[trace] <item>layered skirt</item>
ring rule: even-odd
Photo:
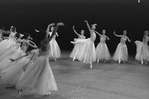
[[[49,63],[49,58],[46,56],[42,56],[38,57],[38,58],[34,60],[33,64],[30,65],[24,73],[23,75],[17,83],[16,85],[16,89],[19,90],[26,90],[31,92],[36,93],[43,95],[47,94],[48,93],[53,90],[58,90],[56,82],[52,71]]]
[[[122,60],[123,61],[127,61],[128,59],[128,51],[127,47],[125,43],[119,43],[113,57],[113,60],[117,61]]]
[[[148,61],[149,61],[149,46],[148,45],[143,43],[144,42],[139,41],[135,41],[136,46],[137,48],[136,47],[136,52],[135,59],[139,61],[143,60]]]
[[[61,56],[61,51],[59,46],[56,40],[54,39],[53,39],[49,42],[51,49],[50,47],[50,52],[49,57],[58,58],[62,57]]]
[[[97,60],[110,60],[111,59],[111,55],[110,54],[107,46],[106,43],[102,43],[104,42],[100,43],[99,43],[96,48],[96,54]]]

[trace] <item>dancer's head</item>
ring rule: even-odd
[[[11,26],[10,29],[11,32],[16,32],[16,27],[15,26]]]
[[[50,29],[51,32],[53,32],[54,28],[54,26],[51,26]]]
[[[84,35],[85,31],[86,30],[81,30],[81,35]]]
[[[91,27],[91,29],[95,30],[96,29],[96,25],[98,24],[92,24]]]
[[[145,30],[144,32],[144,36],[148,36],[149,35],[149,31]]]
[[[125,29],[123,32],[123,35],[127,35],[127,31]]]
[[[106,30],[102,30],[102,34],[105,35],[106,34]]]

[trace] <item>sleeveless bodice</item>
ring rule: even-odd
[[[146,35],[143,39],[143,43],[147,44],[149,40],[149,37],[147,36]]]
[[[106,36],[101,35],[100,38],[100,42],[104,43],[106,40]]]
[[[11,32],[9,36],[10,41],[11,40],[15,40],[15,33]]]
[[[92,41],[95,41],[96,37],[96,35],[94,31],[92,31],[91,37],[90,37]]]
[[[127,37],[126,36],[122,36],[121,39],[121,43],[125,43],[127,39]]]
[[[85,39],[85,36],[83,35],[79,35],[80,40],[81,39]]]

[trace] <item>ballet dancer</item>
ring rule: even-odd
[[[107,46],[105,42],[107,41],[105,40],[110,40],[108,36],[104,35],[106,34],[106,30],[102,30],[102,34],[100,34],[98,33],[100,37],[100,41],[97,46],[96,48],[96,52],[97,62],[98,64],[100,60],[104,60],[104,62],[111,59],[111,55],[110,54]]]
[[[117,48],[114,54],[113,59],[113,60],[118,61],[119,65],[121,62],[126,62],[128,59],[128,52],[127,45],[125,44],[127,40],[130,42],[131,42],[127,35],[127,31],[125,29],[123,32],[123,35],[117,35],[114,30],[114,35],[121,38],[120,41],[120,42],[117,46]]]
[[[69,56],[69,57],[73,58],[73,62],[76,58],[76,57],[82,46],[82,43],[75,43],[72,41],[70,42],[75,45],[74,46],[74,47],[72,51]],[[74,32],[78,37],[79,38],[75,38],[74,41],[78,39],[85,39],[86,37],[84,35],[85,31],[84,33],[84,29],[83,31],[82,29],[80,34],[76,32],[78,31],[75,30],[75,26],[73,26],[73,30]]]
[[[136,52],[135,59],[142,62],[140,63],[142,64],[147,64],[147,63],[149,60],[149,49],[147,48],[149,48],[148,44],[149,38],[149,32],[148,31],[144,31],[144,34],[142,42],[137,40],[135,42],[137,49],[136,47]]]
[[[49,43],[52,39],[54,35],[55,35],[57,30],[59,26],[63,26],[64,24],[60,22],[61,23],[57,23],[54,28],[54,31],[53,31],[51,36],[42,40],[41,45],[39,49],[39,53],[37,58],[34,61],[28,68],[25,72],[24,74],[17,83],[16,86],[17,91],[18,89],[18,97],[20,96],[21,92],[27,90],[25,91],[29,91],[37,93],[43,95],[49,95],[50,93],[50,91],[54,90],[58,90],[56,82],[52,71],[49,63],[49,53],[50,47]],[[42,34],[46,35],[46,31]]]

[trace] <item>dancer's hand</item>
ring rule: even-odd
[[[87,23],[88,21],[87,20],[83,21]]]
[[[39,32],[39,30],[35,29],[36,32]]]
[[[51,23],[51,24],[48,25],[51,26],[55,25],[55,23]]]
[[[74,24],[73,26],[73,30],[75,28]]]
[[[10,59],[13,63],[15,60],[10,58]]]
[[[58,23],[57,24],[57,25],[62,26],[65,24],[61,22],[60,22]]]

